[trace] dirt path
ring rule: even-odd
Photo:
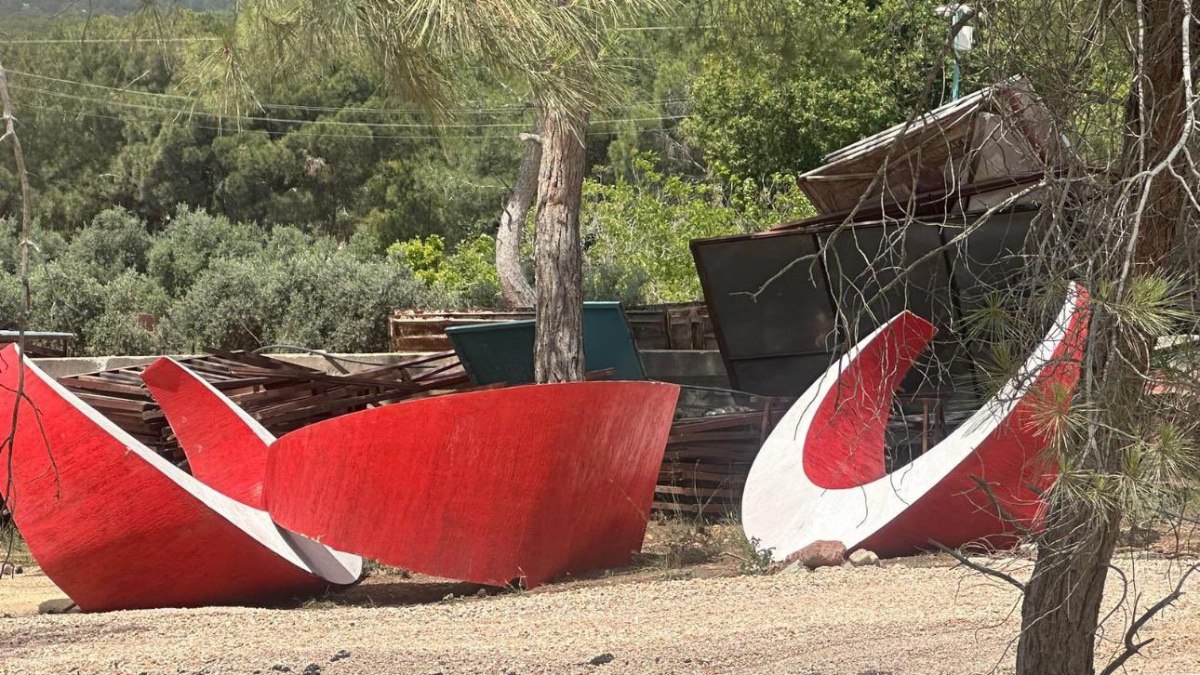
[[[97,615],[17,616],[0,620],[0,673],[305,673],[481,673],[962,673],[1007,670],[1011,663],[1010,642],[1016,633],[1015,590],[941,563],[914,560],[885,568],[823,570],[808,574],[670,579],[681,572],[648,572],[612,579],[552,586],[539,591],[399,606],[345,606],[326,601],[295,609],[217,609],[126,612]],[[1200,627],[1200,610],[1187,597],[1144,635],[1158,638],[1145,657],[1131,662],[1130,672],[1163,673],[1200,672],[1200,647],[1192,638]],[[385,577],[372,579],[338,602],[392,601],[464,587]],[[0,607],[10,614],[40,594],[55,595],[40,575],[28,574],[0,583]],[[1139,579],[1144,598],[1158,598],[1168,586],[1168,574],[1177,573],[1180,564],[1159,560],[1122,564]],[[588,662],[607,653],[614,658],[605,665]]]

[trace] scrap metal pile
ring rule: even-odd
[[[424,355],[350,374],[331,375],[319,370],[248,352],[224,352],[184,358],[180,361],[254,417],[273,434],[281,434],[321,421],[381,404],[468,388],[472,385],[453,351]],[[141,377],[147,365],[113,369],[61,378],[59,382],[143,444],[178,463],[185,459],[160,407],[143,384]]]
[[[961,423],[948,431],[940,392],[907,390],[908,371],[921,372],[925,352],[969,365],[971,355],[941,353],[937,325],[953,326],[985,287],[1004,284],[1017,267],[1031,225],[1038,161],[1052,145],[1031,92],[1015,79],[840,150],[801,181],[822,216],[770,232],[692,242],[715,334],[697,308],[659,308],[654,315],[623,314],[618,303],[584,303],[585,371],[623,380],[532,385],[534,330],[520,315],[455,316],[417,317],[403,344],[457,349],[352,374],[333,375],[253,354],[219,354],[53,380],[13,345],[0,352],[0,409],[16,409],[0,432],[14,441],[0,448],[0,492],[44,572],[85,611],[279,601],[358,581],[364,556],[430,575],[494,585],[536,585],[560,576],[624,565],[641,546],[651,511],[740,517],[748,540],[778,561],[826,540],[891,556],[974,543],[1005,547],[1041,525],[1044,491],[1057,476],[1041,407],[1076,386],[1088,334],[1089,290],[1070,283],[1058,312],[1015,376],[997,390],[973,397]],[[733,385],[751,394],[646,382],[638,349],[705,348],[716,335]],[[961,241],[952,238],[978,209],[1011,205]],[[858,205],[887,195],[912,197],[866,210],[867,221],[854,219]],[[880,183],[864,176],[881,162],[897,169]],[[787,263],[824,251],[815,269]],[[887,274],[906,263],[916,263],[902,281]],[[188,474],[159,453],[190,465]]]
[[[824,165],[800,176],[799,185],[817,209],[819,215],[762,232],[691,241],[691,247],[732,387],[766,396],[799,396],[835,358],[885,320],[907,308],[944,329],[961,325],[991,290],[1009,285],[1030,252],[1028,234],[1038,218],[1038,184],[1053,168],[1046,163],[1059,153],[1044,108],[1023,80],[1014,79],[963,98],[828,155]],[[953,364],[954,370],[934,367],[923,373],[934,387],[950,388],[970,374],[968,347],[939,339],[924,365]]]

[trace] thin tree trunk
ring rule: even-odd
[[[15,165],[19,181],[21,206],[19,276],[22,292],[22,306],[21,315],[18,319],[18,344],[23,355],[25,344],[24,332],[27,328],[31,307],[31,298],[29,276],[29,253],[33,212],[33,202],[22,144],[16,130],[16,121],[8,83],[7,71],[0,63],[0,110],[2,110],[3,130],[0,142],[7,140],[12,142]],[[23,381],[23,371],[18,380]]]
[[[18,273],[21,290],[21,308],[16,327],[18,332],[17,345],[23,359],[26,347],[26,332],[31,311],[30,266],[31,229],[33,214],[32,194],[27,172],[24,153],[16,127],[16,120],[8,83],[7,71],[0,63],[0,110],[2,114],[3,132],[0,136],[0,143],[7,141],[12,143],[15,165],[20,185],[21,217],[19,237],[20,256]],[[6,437],[0,439],[0,453],[11,463],[18,421],[25,389],[25,369],[19,366],[13,408],[9,413],[10,431]],[[9,501],[0,500],[0,511],[7,509],[11,514],[16,510],[16,498],[15,487],[11,482],[12,471],[10,466],[8,472],[10,484],[5,489]],[[1,562],[7,564],[11,556],[13,545],[10,539]]]
[[[582,255],[579,221],[586,157],[585,141],[588,114],[581,112],[546,117],[542,137],[542,160],[540,170],[535,256],[536,308],[535,377],[538,384],[582,380],[584,375],[582,328]]]
[[[1115,509],[1105,513],[1076,504],[1065,503],[1057,506],[1049,516],[1057,523],[1045,532],[1039,547],[1034,573],[1026,587],[1022,608],[1022,629],[1017,652],[1016,669],[1022,675],[1069,675],[1094,673],[1094,662],[1096,631],[1108,568],[1119,532],[1120,512]]]
[[[1017,652],[1017,672],[1021,675],[1091,675],[1094,671],[1096,631],[1106,577],[1119,532],[1123,512],[1113,501],[1101,506],[1065,497],[1052,503],[1038,549],[1038,557],[1023,600],[1022,629]],[[1142,64],[1126,114],[1125,175],[1139,191],[1151,180],[1133,244],[1132,269],[1112,276],[1123,286],[1130,275],[1151,274],[1161,269],[1173,247],[1186,196],[1184,188],[1165,170],[1155,178],[1143,173],[1165,162],[1185,162],[1183,153],[1173,160],[1173,148],[1184,138],[1186,103],[1184,80],[1184,14],[1181,0],[1143,0],[1141,5],[1146,33]],[[1107,370],[1111,384],[1105,391],[1108,428],[1135,432],[1136,422],[1128,411],[1138,409],[1150,368],[1149,357],[1154,343],[1153,336],[1132,336],[1136,339],[1109,340],[1116,320],[1097,307],[1092,326],[1090,367],[1094,381],[1103,381]],[[1100,450],[1087,456],[1084,468],[1101,475],[1118,471],[1125,442],[1116,431],[1100,430],[1097,446]],[[1191,27],[1188,37],[1194,45],[1195,27]]]
[[[525,155],[519,168],[517,179],[506,201],[501,217],[496,239],[496,264],[503,301],[510,307],[534,307],[536,294],[526,278],[521,261],[520,248],[522,237],[522,227],[528,211],[538,193],[538,181],[542,156],[541,138],[538,134],[541,130],[540,122],[535,128],[535,134],[522,134],[521,139],[526,145]]]

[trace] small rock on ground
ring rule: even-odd
[[[609,653],[604,653],[596,656],[589,660],[589,664],[596,666],[605,665],[615,660],[614,654]]]
[[[807,575],[810,571],[802,562],[798,561],[788,565],[781,570],[781,573],[795,575]]]
[[[842,565],[846,560],[846,547],[839,541],[821,540],[812,543],[788,557],[787,562],[801,562],[810,570],[825,567],[834,567]]]
[[[871,566],[880,566],[880,560],[877,554],[872,551],[864,549],[859,549],[850,555],[848,560],[854,567]]]

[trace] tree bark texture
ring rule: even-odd
[[[538,182],[543,149],[536,133],[540,131],[539,124],[534,135],[521,135],[525,145],[525,155],[519,168],[516,181],[507,199],[501,216],[496,239],[496,264],[502,296],[506,305],[513,308],[535,306],[536,292],[526,278],[521,262],[520,251],[523,224],[531,205],[538,194]]]
[[[1096,633],[1103,592],[1122,517],[1121,509],[1110,501],[1102,505],[1064,496],[1051,502],[1046,529],[1039,541],[1038,558],[1022,604],[1022,629],[1017,652],[1017,672],[1021,675],[1090,675],[1095,672]],[[1168,170],[1149,177],[1155,166],[1187,160],[1184,154],[1171,155],[1185,133],[1187,100],[1184,83],[1184,8],[1181,0],[1143,0],[1143,24],[1146,30],[1141,72],[1136,73],[1134,93],[1127,108],[1123,174],[1136,194],[1149,190],[1133,245],[1132,275],[1153,274],[1166,264],[1186,207],[1186,189]],[[1097,382],[1109,368],[1109,388],[1096,393],[1104,397],[1108,428],[1135,431],[1137,398],[1145,395],[1145,379],[1149,373],[1153,336],[1128,336],[1124,339],[1108,340],[1117,328],[1114,319],[1097,307],[1092,326],[1090,371]],[[1086,457],[1085,469],[1101,474],[1119,471],[1124,444],[1121,434],[1101,430],[1098,441],[1100,451]],[[1128,217],[1105,223],[1105,227],[1132,227]],[[1111,272],[1107,277],[1118,284],[1124,281],[1124,273]],[[1195,26],[1191,27],[1188,38],[1195,44]],[[1119,634],[1124,627],[1112,626],[1110,630]]]
[[[1120,512],[1115,510],[1105,513],[1082,506],[1068,503],[1055,507],[1050,517],[1057,521],[1045,532],[1039,547],[1034,573],[1026,586],[1022,607],[1022,631],[1018,645],[1016,665],[1020,675],[1061,675],[1094,673],[1096,631],[1108,566],[1119,534]]]
[[[1143,22],[1146,27],[1144,71],[1136,86],[1143,90],[1144,107],[1133,101],[1127,109],[1126,175],[1131,177],[1165,163],[1172,164],[1177,176],[1190,175],[1187,156],[1176,148],[1184,139],[1188,103],[1184,77],[1184,4],[1179,0],[1143,0]],[[1136,249],[1136,263],[1143,272],[1155,272],[1168,261],[1187,204],[1187,187],[1169,171],[1160,171],[1152,178]],[[1189,59],[1194,69],[1195,48],[1200,32],[1193,19],[1188,32]],[[1134,152],[1130,146],[1140,142],[1142,153]]]
[[[539,384],[582,380],[584,375],[582,311],[582,256],[579,220],[586,159],[586,143],[587,115],[585,111],[546,118],[542,135],[542,159],[540,169],[535,253],[536,309],[535,378]]]

